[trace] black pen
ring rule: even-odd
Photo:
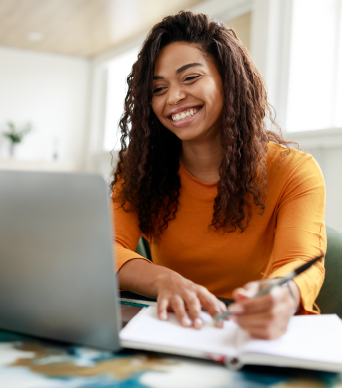
[[[283,285],[287,282],[300,274],[305,271],[309,268],[316,262],[324,257],[324,255],[315,258],[306,263],[290,273],[284,277],[274,279],[274,282],[270,284],[270,285],[263,288],[254,296],[253,295],[253,299],[268,293],[274,288],[277,286]],[[227,311],[218,314],[213,317],[212,323],[215,324],[221,320],[224,319],[229,316],[234,314],[234,312],[228,309],[230,308],[228,307]]]

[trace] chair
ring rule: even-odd
[[[342,318],[342,234],[328,227],[326,228],[327,236],[327,251],[325,259],[325,265],[326,273],[324,282],[321,290],[316,300],[316,303],[320,309],[322,314],[330,314],[334,313]]]
[[[135,252],[151,261],[152,261],[151,253],[149,244],[147,240],[143,237],[140,237],[137,247],[135,251]]]

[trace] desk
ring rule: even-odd
[[[230,371],[223,365],[208,361],[126,349],[116,354],[109,352],[78,346],[73,346],[21,335],[0,330],[0,388],[157,388],[221,388],[225,387],[242,388],[320,388],[327,387],[342,388],[342,375],[328,373],[266,367],[246,367],[242,370],[236,372]],[[124,324],[132,318],[141,308],[121,305],[121,313]]]
[[[126,350],[114,355],[109,352],[103,352],[88,348],[63,345],[0,331],[0,388],[136,388],[221,388],[225,387],[242,388],[305,388],[342,387],[342,376],[336,374],[291,370],[283,370],[275,368],[246,367],[242,371],[234,372],[227,370],[224,366],[209,361]]]

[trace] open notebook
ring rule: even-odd
[[[158,319],[156,307],[151,306],[141,310],[127,325],[120,333],[121,345],[127,348],[141,349],[225,361],[228,367],[235,369],[239,368],[246,364],[302,368],[334,372],[342,372],[342,323],[337,315],[301,316],[292,317],[286,334],[279,339],[273,340],[259,340],[251,338],[248,333],[238,327],[234,322],[225,321],[223,330],[210,325],[211,318],[208,313],[202,312],[202,318],[206,324],[200,331],[192,328],[183,328],[178,322],[175,314],[169,312],[169,320],[165,322]]]

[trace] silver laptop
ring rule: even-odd
[[[120,312],[117,300],[117,288],[113,253],[108,188],[103,178],[98,175],[32,172],[0,171],[0,328],[36,336],[115,351],[119,349],[118,332],[121,326]]]

